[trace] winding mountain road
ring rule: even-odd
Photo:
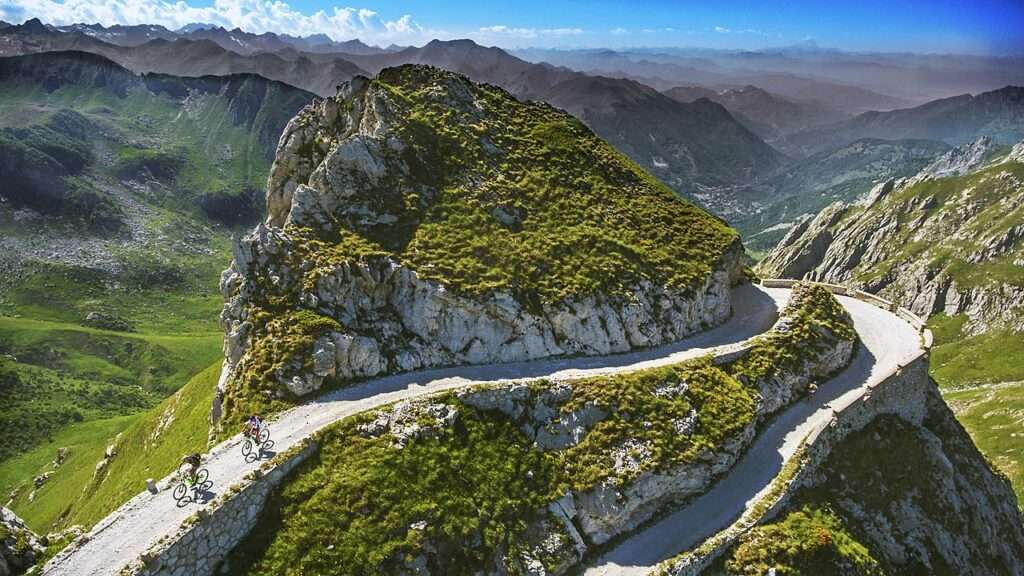
[[[810,432],[830,421],[834,410],[841,410],[860,397],[868,387],[885,379],[899,366],[905,365],[919,354],[921,347],[919,335],[909,323],[896,315],[865,302],[844,296],[836,296],[852,317],[861,342],[854,358],[845,370],[819,387],[816,393],[788,407],[760,431],[754,443],[723,479],[688,505],[623,539],[611,550],[594,561],[584,572],[584,576],[636,576],[647,574],[659,563],[697,545],[705,539],[726,528],[769,489],[771,483]]]
[[[864,345],[849,369],[820,388],[816,395],[787,409],[759,437],[754,447],[712,491],[689,506],[621,542],[586,574],[641,574],[658,562],[727,525],[771,481],[807,432],[832,413],[826,405],[857,397],[857,391],[910,353],[910,345],[917,351],[918,335],[908,324],[892,314],[851,298],[839,297],[851,314]],[[771,328],[789,296],[789,289],[743,285],[733,290],[733,315],[724,325],[669,345],[629,353],[600,357],[579,357],[504,364],[454,367],[387,376],[330,393],[283,413],[271,426],[276,451],[284,451],[337,419],[401,400],[480,383],[536,377],[567,379],[583,376],[635,370],[705,355],[742,342]],[[54,557],[43,569],[44,576],[114,575],[163,537],[173,534],[184,520],[227,487],[239,481],[262,462],[245,462],[240,452],[241,436],[236,436],[216,446],[203,460],[214,486],[201,502],[179,507],[166,489],[171,478],[162,479],[159,494],[141,493],[95,526],[83,545]]]

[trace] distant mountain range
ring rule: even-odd
[[[17,54],[56,50],[76,50],[100,54],[133,71],[172,74],[180,76],[254,73],[311,91],[322,96],[333,95],[337,84],[358,74],[374,75],[384,68],[410,63],[432,65],[466,75],[476,81],[499,85],[520,98],[546,101],[579,117],[598,134],[681,193],[694,197],[701,191],[748,182],[777,168],[784,158],[716,103],[681,103],[632,80],[594,77],[564,68],[526,62],[498,48],[481,46],[469,40],[433,41],[423,46],[364,54],[313,53],[300,51],[290,46],[274,52],[243,53],[227,49],[211,39],[156,39],[131,47],[112,44],[77,30],[63,32],[32,21],[0,33],[1,52]],[[193,30],[196,35],[216,30]]]
[[[742,88],[719,91],[703,87],[693,86],[678,86],[665,91],[666,95],[681,102],[691,102],[699,98],[706,98],[724,106],[743,124],[761,137],[769,141],[780,136],[849,118],[848,114],[814,101],[800,101],[787,99],[751,85]]]
[[[963,95],[909,108],[863,112],[867,108],[889,109],[907,105],[906,99],[843,83],[820,71],[833,65],[861,72],[873,68],[844,53],[804,45],[767,53],[732,53],[678,50],[622,52],[607,50],[517,51],[528,59],[547,58],[553,62],[532,62],[495,47],[484,47],[470,40],[432,41],[420,47],[373,48],[355,40],[338,43],[322,35],[299,38],[269,33],[256,34],[204,24],[189,25],[175,31],[159,26],[121,26],[75,25],[58,28],[33,20],[0,29],[0,56],[70,49],[99,54],[134,72],[185,76],[255,74],[325,96],[333,95],[338,84],[357,75],[373,76],[383,69],[409,63],[431,65],[463,74],[476,81],[500,86],[523,100],[541,100],[570,112],[629,157],[680,192],[722,216],[738,222],[747,232],[757,233],[796,216],[791,212],[819,205],[815,198],[850,199],[870,186],[871,178],[914,170],[926,155],[987,133],[999,141],[1016,141],[1024,130],[1024,107],[1019,88],[1009,87],[976,96]],[[833,156],[857,166],[842,177],[855,175],[856,184],[823,179],[812,164],[791,162],[811,155],[819,160]],[[877,55],[878,61],[897,68],[916,63],[934,69],[936,59]],[[1008,60],[1002,78],[1016,75],[1016,61]],[[864,143],[850,160],[843,155],[857,141]],[[975,75],[971,83],[981,85],[998,76]],[[951,66],[958,70],[966,60],[950,57]],[[756,223],[746,227],[747,219],[763,210]],[[973,60],[983,70],[992,69],[985,61]],[[736,84],[741,79],[757,79],[753,84]]]
[[[858,53],[827,49],[804,43],[795,46],[757,50],[722,50],[695,48],[661,48],[618,50],[596,49],[586,50],[542,49],[516,50],[513,54],[532,62],[547,62],[590,73],[632,78],[662,90],[682,85],[708,87],[717,91],[753,85],[785,98],[801,101],[812,101],[849,114],[910,107],[934,100],[966,93],[976,94],[1009,85],[1024,85],[1024,57],[1006,57],[942,54],[888,53]]]
[[[831,148],[863,138],[901,139],[908,138],[939,140],[951,145],[958,145],[983,136],[991,136],[997,143],[1012,144],[1024,139],[1024,87],[1008,86],[1000,89],[976,95],[967,94],[934,101],[917,107],[883,112],[867,112],[841,122],[814,128],[780,139],[776,144],[783,150],[791,154],[802,155]]]
[[[366,54],[383,53],[389,50],[368,45],[357,39],[338,42],[323,34],[318,34],[301,37],[267,32],[259,35],[236,28],[229,30],[213,24],[201,23],[188,24],[176,30],[172,30],[160,25],[145,24],[141,25],[120,25],[104,26],[98,23],[92,24],[79,23],[62,26],[47,26],[37,19],[32,19],[21,26],[38,33],[42,28],[63,32],[77,32],[111,44],[128,47],[138,46],[157,39],[171,41],[179,39],[196,40],[209,40],[228,50],[247,55],[263,52],[274,52],[289,48],[306,52]]]
[[[133,46],[126,36],[118,36],[123,43],[111,43],[94,34],[89,34],[77,29],[62,30],[46,26],[37,20],[30,20],[24,24],[5,29],[0,37],[0,55],[13,55],[53,51],[82,51],[101,55],[137,73],[153,72],[185,76],[224,75],[251,73],[282,82],[322,95],[333,94],[337,84],[354,76],[365,72],[346,59],[296,51],[289,46],[279,52],[260,52],[244,53],[226,48],[212,38],[192,39],[178,37],[171,39],[164,37],[169,31],[162,27],[132,26],[131,39],[149,33],[157,37]],[[203,29],[194,32],[201,35],[210,32],[212,37],[219,37],[218,33]]]

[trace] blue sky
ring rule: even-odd
[[[159,23],[173,28],[191,21],[206,21],[256,32],[270,31],[303,34],[322,32],[340,40],[357,36],[371,43],[419,44],[432,38],[470,37],[481,42],[506,47],[585,47],[698,46],[716,48],[757,48],[792,44],[812,39],[823,46],[862,51],[895,51],[1024,54],[1024,0],[900,0],[818,1],[802,0],[755,2],[732,0],[626,2],[621,0],[521,0],[499,3],[476,0],[425,1],[368,0],[347,5],[318,0],[107,0],[0,0],[0,18],[16,22],[32,17],[59,24],[81,21],[109,24]]]

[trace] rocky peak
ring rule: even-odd
[[[242,403],[310,395],[325,383],[441,365],[514,361],[566,354],[605,354],[672,341],[724,320],[730,312],[730,286],[741,278],[739,237],[722,222],[685,201],[605,143],[576,119],[546,104],[520,101],[498,87],[473,83],[461,75],[426,66],[406,65],[341,84],[336,95],[305,107],[284,130],[268,182],[266,223],[242,240],[232,266],[222,275],[226,361],[222,389],[228,415]]]
[[[995,142],[988,136],[983,136],[972,142],[958,146],[937,158],[912,178],[910,182],[916,182],[930,178],[940,178],[963,175],[982,165],[986,160],[989,154],[996,146]]]
[[[1004,164],[1011,163],[1020,163],[1024,164],[1024,140],[1014,145],[1011,150],[1000,162]]]
[[[407,214],[402,191],[418,195],[422,209],[439,194],[438,181],[430,172],[442,170],[435,151],[419,142],[410,143],[393,129],[399,115],[394,92],[387,87],[387,69],[377,82],[360,75],[339,86],[336,97],[325,99],[305,110],[285,129],[269,179],[267,199],[269,225],[280,226],[288,223],[300,226],[327,228],[341,221],[361,232],[378,225],[394,224]],[[426,97],[460,114],[463,121],[472,121],[480,115],[468,79],[454,74],[440,74],[436,85],[424,87],[430,76],[425,67],[408,66],[401,68],[410,72],[403,87],[412,90],[426,89]]]

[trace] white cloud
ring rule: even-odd
[[[624,36],[629,34],[629,30],[621,27],[618,27],[610,30],[610,34],[614,36]]]
[[[580,27],[558,27],[544,28],[495,25],[460,31],[452,31],[422,27],[409,13],[389,21],[368,8],[336,7],[305,14],[284,0],[213,0],[210,6],[195,6],[196,0],[0,0],[0,19],[15,23],[36,17],[49,24],[98,23],[108,26],[115,25],[159,24],[173,30],[190,23],[207,23],[232,29],[237,27],[252,33],[274,32],[300,36],[323,33],[335,40],[359,39],[372,44],[421,44],[433,39],[471,38],[481,42],[512,46],[536,42],[543,44],[558,44],[587,33]]]
[[[746,29],[732,29],[721,26],[715,26],[713,30],[717,33],[724,34],[753,35],[760,36],[772,36],[768,33],[763,31],[748,28]]]
[[[376,43],[417,41],[437,35],[437,31],[425,30],[416,23],[411,15],[405,15],[393,20],[385,20],[377,13],[366,8],[335,7],[329,11],[319,10],[311,14],[304,14],[281,0],[215,0],[212,6],[198,7],[181,0],[23,0],[4,0],[0,7],[0,19],[18,22],[35,16],[48,23],[62,25],[80,22],[108,24],[160,24],[173,30],[191,22],[209,23],[230,28],[238,27],[253,33],[273,32],[301,35],[324,33],[336,40],[357,38]]]
[[[641,33],[649,35],[654,34],[671,34],[676,32],[676,29],[671,27],[666,27],[662,28],[645,28],[641,29]]]
[[[578,36],[585,32],[579,28],[535,28],[511,27],[504,25],[494,25],[479,28],[476,32],[480,35],[487,36],[497,36],[530,39],[545,37],[561,37]]]

